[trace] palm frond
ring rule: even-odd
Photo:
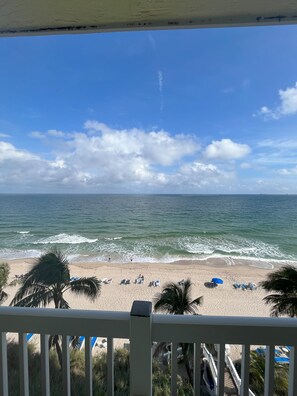
[[[59,298],[58,308],[63,309],[69,309],[70,307],[69,303],[62,297]]]
[[[18,290],[15,295],[10,305],[15,305],[17,302],[30,295],[42,293],[46,293],[50,291],[51,290],[47,287],[41,284],[33,284],[27,285],[29,284],[23,284]]]
[[[47,306],[54,300],[54,296],[52,290],[45,290],[40,288],[40,289],[34,291],[30,293],[27,293],[25,297],[21,298],[16,293],[16,295],[10,304],[11,306],[26,307],[38,307],[42,306],[43,307]]]
[[[87,277],[89,278],[84,277],[70,282],[68,288],[64,289],[66,290],[70,289],[70,291],[78,295],[82,295],[93,301],[100,296],[101,288],[101,284],[97,278],[98,277]]]
[[[262,300],[264,300],[266,304],[272,304],[271,313],[272,316],[278,316],[287,315],[291,317],[296,317],[297,315],[297,295],[291,296],[293,295],[281,294],[272,294],[267,296]]]
[[[291,317],[297,317],[297,268],[289,265],[287,265],[269,274],[268,275],[265,281],[260,282],[260,286],[267,291],[273,291],[274,293],[267,296],[262,299],[268,304],[272,304],[271,313],[272,316],[276,316],[287,315]]]
[[[41,284],[49,286],[58,283],[65,283],[69,282],[70,276],[67,259],[63,256],[61,252],[57,250],[55,250],[52,252],[44,254],[38,258],[35,264],[27,274],[25,274],[22,284],[26,288],[32,285],[37,284]]]
[[[297,268],[289,265],[281,268],[269,274],[268,275],[265,281],[260,282],[260,286],[267,291],[278,291],[284,293],[297,292]]]
[[[202,305],[203,301],[203,296],[201,296],[190,302],[187,311],[187,313],[192,314],[196,314],[197,312],[197,308]]]
[[[159,293],[153,298],[154,304],[154,308],[155,312],[166,312],[170,314],[193,314],[197,312],[197,308],[202,302],[202,297],[200,297],[192,301],[191,302],[190,295],[192,284],[189,278],[184,283],[180,285],[172,282],[171,283],[167,283],[161,293]]]
[[[2,290],[0,290],[0,305],[6,300],[8,296],[7,293]]]

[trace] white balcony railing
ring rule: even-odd
[[[297,319],[197,316],[151,315],[151,302],[134,302],[131,312],[90,311],[76,310],[62,310],[34,308],[0,307],[0,396],[8,396],[7,343],[7,332],[19,333],[20,369],[20,383],[21,395],[29,396],[28,354],[26,333],[40,334],[42,381],[42,396],[50,396],[48,334],[62,334],[63,370],[63,395],[71,396],[70,383],[69,335],[85,335],[85,360],[86,394],[92,396],[92,354],[90,338],[96,336],[107,337],[107,395],[114,395],[114,379],[113,338],[130,338],[130,395],[134,396],[139,395],[148,396],[152,395],[152,341],[172,343],[171,370],[171,395],[177,395],[177,347],[180,342],[194,344],[194,395],[200,395],[200,351],[202,343],[218,344],[217,383],[216,395],[224,395],[225,344],[242,344],[242,362],[240,395],[248,396],[249,390],[250,345],[266,345],[265,384],[265,396],[273,395],[274,369],[274,351],[276,345],[291,345],[289,376],[289,396],[297,396]]]

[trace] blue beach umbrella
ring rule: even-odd
[[[218,284],[223,284],[223,280],[219,278],[212,278],[212,282]]]

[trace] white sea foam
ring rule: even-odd
[[[93,243],[97,241],[99,239],[89,239],[79,235],[71,235],[63,233],[61,234],[56,235],[49,237],[40,239],[32,243],[35,244],[76,244],[89,243]]]
[[[28,234],[31,232],[29,231],[17,231],[18,234]]]
[[[109,241],[116,240],[120,240],[123,238],[121,237],[107,237],[103,239],[107,240],[111,240]]]
[[[225,255],[237,257],[260,258],[270,258],[279,259],[283,257],[283,255],[278,246],[273,245],[258,241],[250,240],[238,237],[232,236],[227,239],[221,237],[209,239],[206,237],[195,237],[179,238],[178,247],[192,254],[212,256]]]
[[[0,251],[0,255],[1,259],[8,260],[21,259],[32,258],[36,258],[38,257],[43,253],[39,250],[30,249],[28,250],[15,250],[7,249],[3,249],[1,250]]]

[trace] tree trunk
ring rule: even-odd
[[[183,343],[182,346],[183,358],[185,366],[189,381],[191,385],[192,387],[193,385],[193,375],[192,370],[190,366],[190,357],[189,348],[189,344],[187,344]]]
[[[58,357],[58,359],[60,364],[61,370],[62,368],[63,360],[62,356],[62,352],[61,347],[59,342],[59,338],[57,336],[57,339],[55,341],[55,346]]]

